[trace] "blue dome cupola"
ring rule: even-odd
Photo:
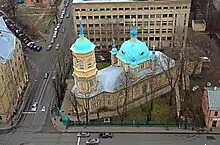
[[[79,37],[84,37],[83,29],[82,20],[79,16],[80,27],[79,30]]]
[[[131,30],[130,31],[130,36],[132,41],[135,41],[137,37],[137,31],[135,27],[135,19],[133,17],[133,25]]]
[[[83,29],[82,20],[80,16],[79,14],[79,20],[80,24],[79,31],[79,38],[77,39],[76,40],[74,44],[73,43],[70,49],[73,53],[81,54],[85,54],[91,52],[95,50],[95,46],[91,41],[84,37]]]
[[[121,45],[120,49],[117,53],[116,57],[122,62],[125,64],[130,65],[128,66],[132,69],[136,69],[138,66],[140,64],[148,60],[150,60],[150,56],[149,49],[146,44],[146,43],[141,41],[137,39],[137,31],[134,25],[134,18],[133,21],[133,27],[130,32],[131,37],[132,38],[126,41]]]
[[[117,51],[115,40],[113,38],[113,41],[112,50],[110,51],[111,55],[111,63],[113,66],[116,62],[117,64],[117,60],[116,55],[118,53],[118,49]]]
[[[153,45],[153,50],[151,56],[151,67],[152,71],[155,71],[156,70],[157,62],[157,58],[155,49],[155,45]]]
[[[118,51],[116,47],[115,40],[113,38],[113,43],[112,48],[110,52],[110,53],[115,55],[115,53],[116,55]]]

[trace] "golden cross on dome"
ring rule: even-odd
[[[133,18],[133,28],[135,25],[135,18]]]

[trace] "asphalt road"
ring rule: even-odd
[[[27,103],[24,109],[24,113],[20,122],[17,129],[10,133],[4,135],[0,135],[0,145],[12,145],[19,144],[23,142],[30,142],[34,136],[35,132],[44,130],[45,131],[54,131],[53,125],[51,124],[50,117],[50,106],[55,94],[55,91],[52,83],[52,79],[54,71],[55,56],[63,51],[68,52],[70,47],[73,42],[73,32],[72,11],[69,5],[66,14],[69,13],[71,17],[67,18],[65,16],[59,32],[50,52],[45,50],[50,43],[53,32],[47,37],[47,42],[41,46],[44,46],[41,52],[35,52],[30,50],[26,50],[26,54],[27,56],[37,69],[36,78],[30,78],[31,84],[28,94],[27,99],[28,97]],[[30,114],[31,107],[34,102],[38,102],[38,108],[36,112]],[[58,42],[60,45],[60,50],[55,50],[55,47]],[[44,75],[48,71],[49,75],[48,79],[44,79]],[[41,110],[44,105],[46,110],[43,113]],[[65,28],[65,32],[61,33],[61,28]]]
[[[100,145],[163,145],[194,145],[206,145],[204,144],[211,145],[218,145],[220,141],[220,136],[213,136],[215,140],[208,140],[206,136],[204,135],[164,135],[136,134],[113,134],[113,138],[111,139],[100,139]],[[25,145],[76,145],[77,141],[76,134],[66,134],[68,133],[63,134],[59,134],[39,133],[41,134],[35,133],[37,134],[25,134],[27,139],[29,137],[31,140],[31,142],[25,142],[24,141]],[[20,139],[22,142],[21,138],[25,138],[20,136],[17,136],[17,138],[10,138],[8,145],[15,145],[15,141],[16,142]],[[79,145],[85,145],[85,142],[87,139],[82,138]],[[92,133],[91,138],[97,138],[97,134],[93,134]]]

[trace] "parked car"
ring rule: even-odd
[[[105,61],[105,58],[101,55],[97,55],[97,56],[101,61]]]
[[[53,35],[54,40],[57,36],[58,35]]]
[[[34,102],[31,108],[31,110],[32,112],[36,112],[37,110],[38,102]]]
[[[49,73],[45,73],[44,78],[45,79],[47,79],[49,75]]]
[[[98,145],[100,141],[98,140],[100,139],[93,138],[91,139],[90,139],[86,141],[86,145]]]
[[[104,132],[99,134],[99,138],[112,138],[113,136],[114,135],[110,132]]]
[[[90,137],[90,136],[89,132],[79,132],[78,134],[77,132],[77,137]]]
[[[62,23],[58,23],[57,26],[57,28],[60,28],[61,24]]]
[[[48,45],[47,49],[45,50],[49,51],[52,47],[52,45]]]
[[[61,14],[60,19],[63,19],[64,17],[64,15],[62,15]]]
[[[60,44],[56,44],[56,45],[55,49],[58,50],[60,46]]]
[[[41,51],[42,47],[43,46],[36,46],[36,50],[37,52]]]
[[[50,43],[53,44],[55,42],[54,38],[52,38]]]

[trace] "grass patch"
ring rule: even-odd
[[[152,112],[152,116],[151,121],[157,123],[167,123],[168,121],[168,116],[169,102],[169,98],[167,97],[160,97],[156,99],[155,98]],[[150,101],[149,103],[143,104],[143,105],[141,109],[141,107],[137,107],[130,111],[128,117],[127,116],[126,121],[147,121],[147,114],[141,110],[144,108],[148,108],[150,105]],[[115,117],[114,119],[113,117],[113,121],[120,121],[119,117]]]
[[[54,16],[52,15],[44,15],[41,21],[42,22],[37,23],[39,24],[38,27],[39,25],[38,29],[39,31],[45,34],[46,32],[47,34],[46,30],[48,30],[48,28],[52,23]]]
[[[45,9],[42,9],[38,8],[40,9],[33,8],[35,9],[31,8],[25,8],[27,7],[23,8],[22,8],[18,10],[19,13],[24,14],[39,14],[43,13]]]
[[[107,67],[111,65],[111,62],[100,62],[102,63],[97,63],[97,69],[100,70]]]

